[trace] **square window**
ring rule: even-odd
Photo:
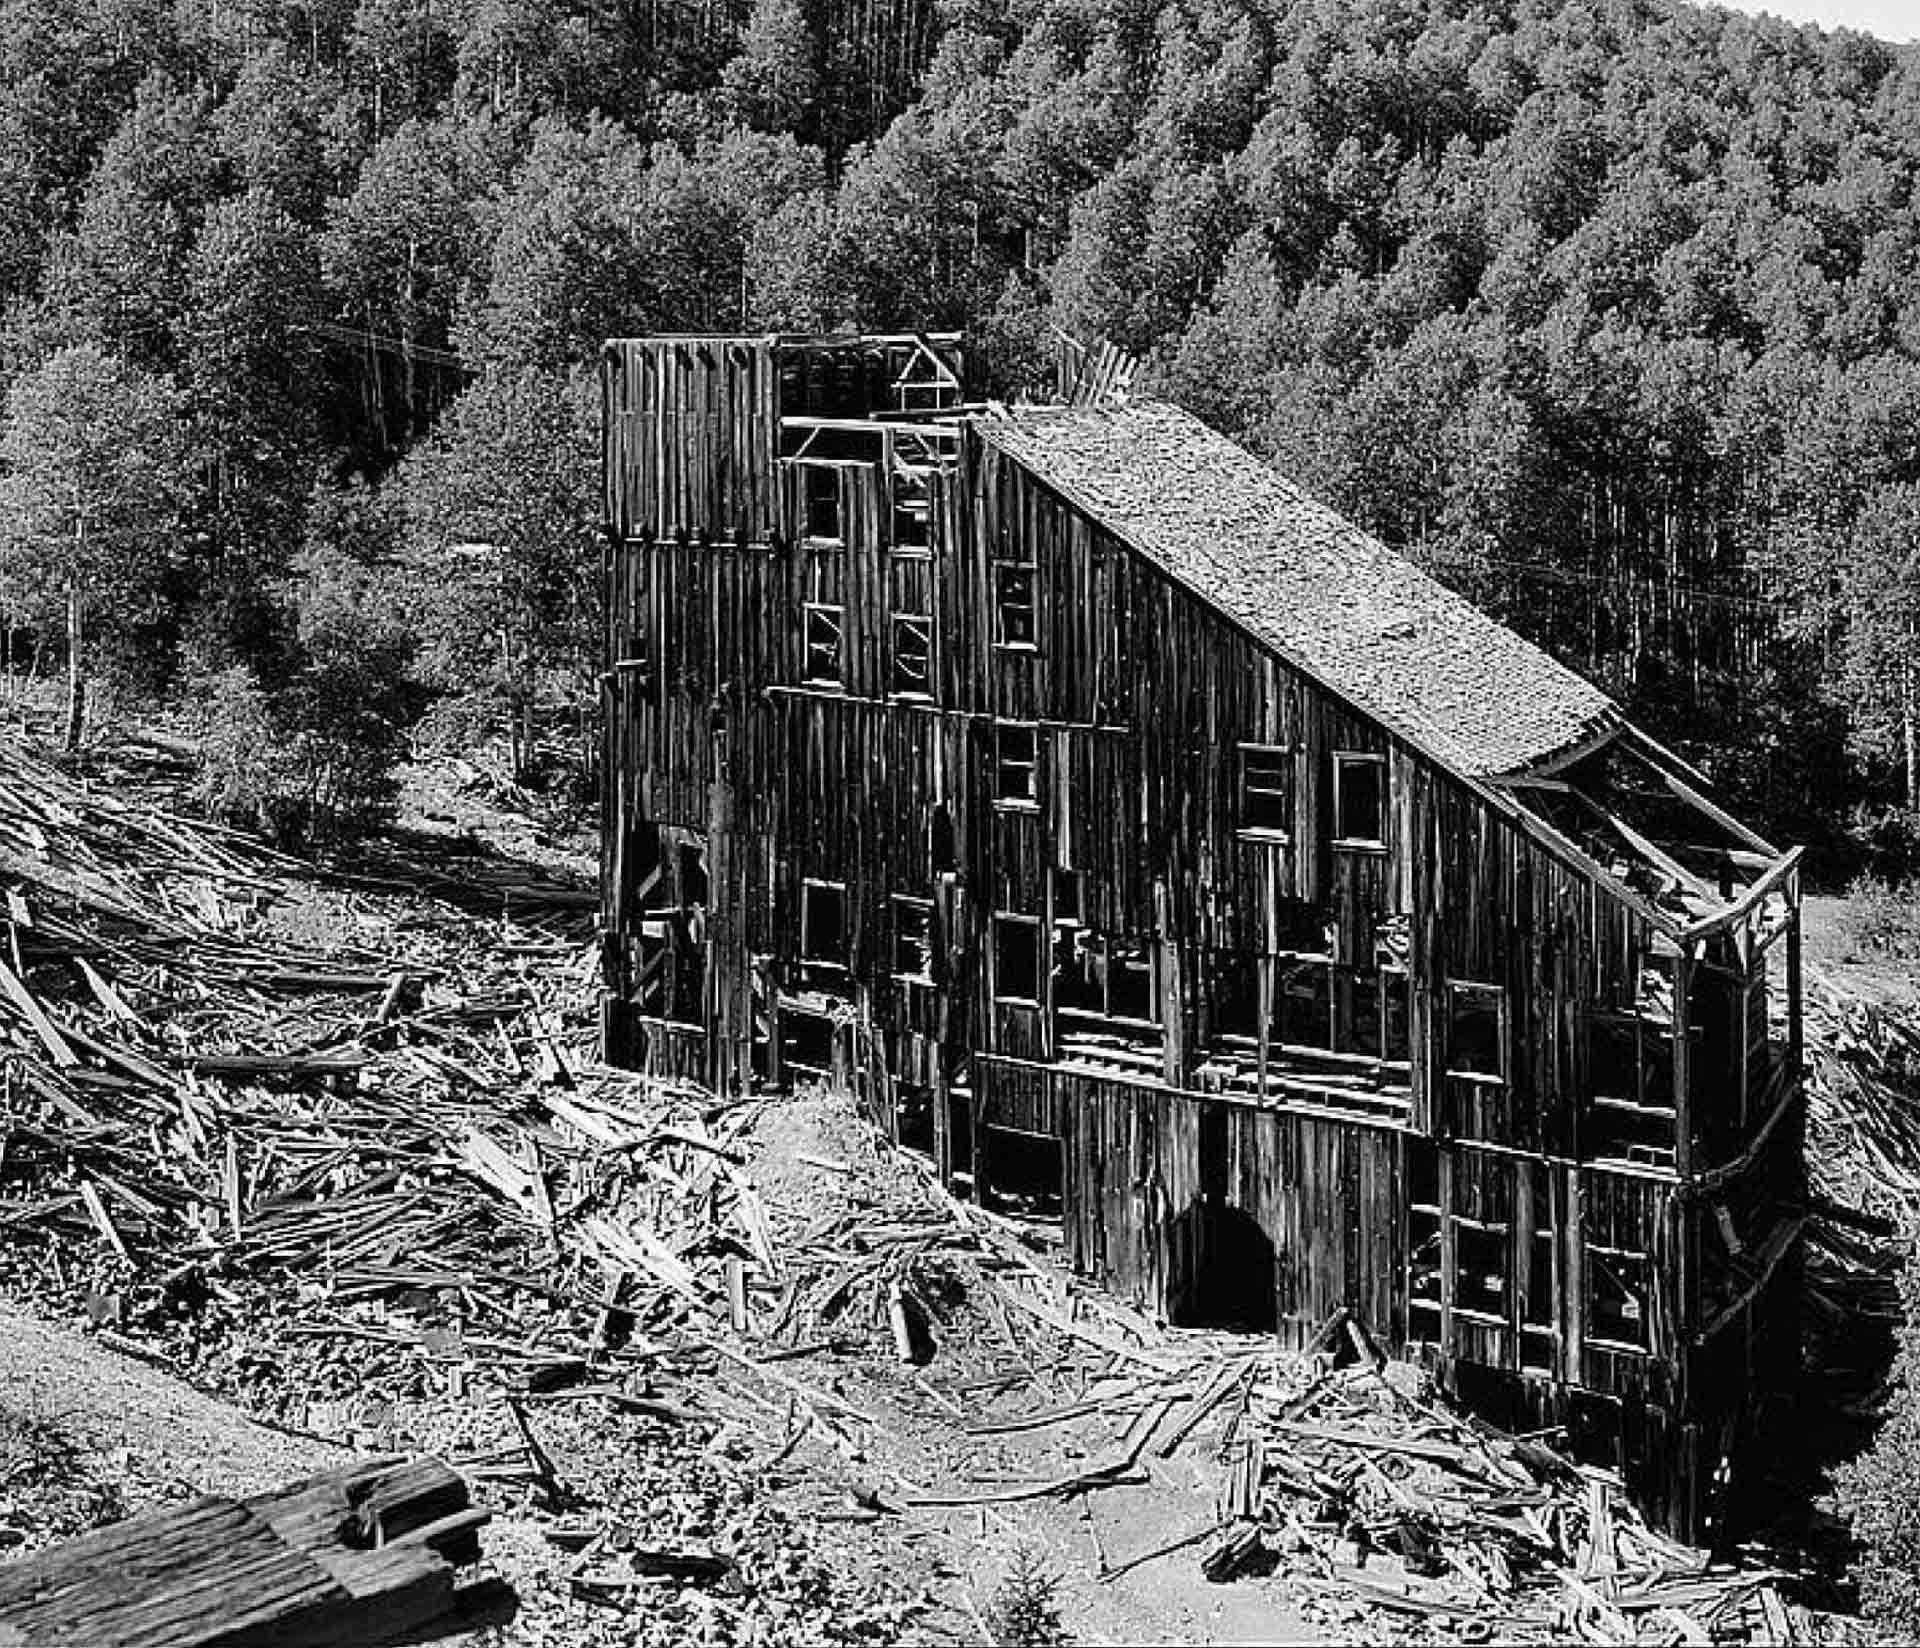
[[[1333,757],[1335,840],[1343,844],[1379,847],[1385,844],[1386,796],[1386,759],[1379,755],[1342,752]]]
[[[842,537],[841,494],[839,471],[835,468],[817,464],[803,465],[804,483],[804,530],[808,538],[839,542]]]
[[[891,690],[897,697],[930,697],[932,672],[932,618],[922,614],[896,614],[892,620],[893,650]]]
[[[1029,723],[1002,723],[995,728],[994,800],[1000,806],[1038,808],[1037,758],[1037,728]]]
[[[805,610],[805,647],[804,676],[809,683],[842,685],[843,609],[837,605],[809,604]]]
[[[1446,1068],[1448,1073],[1502,1081],[1507,1075],[1506,993],[1502,987],[1474,982],[1448,981],[1449,1033]]]
[[[894,974],[899,977],[920,982],[933,982],[934,908],[931,900],[896,895],[891,901],[894,927]]]
[[[1036,568],[1030,564],[1000,562],[995,565],[995,595],[997,619],[996,643],[1005,646],[1030,648],[1037,644],[1036,593]]]
[[[1240,746],[1239,829],[1249,833],[1278,838],[1289,836],[1292,826],[1293,784],[1293,751],[1280,747],[1244,744]]]
[[[801,921],[801,957],[805,960],[844,967],[848,953],[847,904],[845,884],[808,879],[802,882]]]
[[[994,996],[997,1001],[1038,1005],[1042,970],[1040,920],[1030,916],[1000,914],[994,917]]]

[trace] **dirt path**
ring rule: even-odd
[[[258,1424],[234,1408],[196,1390],[158,1368],[106,1348],[96,1340],[0,1305],[0,1414],[13,1423],[52,1432],[69,1444],[80,1463],[95,1460],[108,1464],[120,1480],[130,1508],[198,1493],[246,1496],[352,1458],[352,1449],[290,1435]]]

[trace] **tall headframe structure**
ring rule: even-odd
[[[844,1081],[961,1193],[1061,1225],[1075,1265],[1174,1319],[1245,1322],[1301,1341],[1342,1304],[1502,1418],[1567,1425],[1584,1449],[1617,1462],[1668,1527],[1702,1535],[1746,1404],[1794,1364],[1802,1177],[1797,853],[1779,851],[1714,801],[1701,774],[1629,725],[1604,695],[1178,409],[1087,393],[1070,407],[967,407],[956,338],[664,338],[611,344],[605,358],[609,609],[605,1029],[611,1059],[724,1091]]]

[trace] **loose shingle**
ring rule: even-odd
[[[1164,403],[1138,402],[1095,409],[1021,408],[980,419],[980,435],[1276,652],[1451,770],[1477,778],[1516,772],[1620,724],[1620,713],[1607,695],[1191,416]]]

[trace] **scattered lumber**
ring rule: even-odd
[[[1147,1562],[1192,1545],[1223,1583],[1282,1558],[1296,1590],[1332,1632],[1483,1627],[1513,1640],[1774,1640],[1806,1630],[1774,1585],[1663,1540],[1545,1439],[1504,1437],[1427,1398],[1344,1313],[1305,1357],[1222,1336],[1168,1333],[1042,1262],[1035,1229],[964,1203],[899,1158],[887,1167],[918,1189],[870,1200],[875,1157],[852,1140],[790,1153],[791,1195],[748,1176],[754,1130],[775,1111],[605,1069],[596,1062],[590,893],[504,872],[462,880],[426,863],[325,878],[236,834],[100,795],[0,741],[0,1244],[11,1282],[70,1312],[83,1302],[128,1351],[189,1372],[202,1352],[194,1315],[211,1300],[236,1321],[245,1356],[272,1370],[268,1413],[291,1426],[340,1436],[383,1388],[483,1389],[505,1403],[517,1442],[472,1471],[561,1501],[570,1487],[539,1436],[556,1403],[592,1402],[644,1422],[684,1428],[728,1419],[772,1437],[779,1460],[805,1440],[864,1473],[881,1415],[811,1359],[864,1347],[979,1440],[1107,1427],[1053,1473],[862,1488],[856,1516],[1100,1494],[1185,1449],[1210,1449],[1223,1463],[1219,1515]],[[1898,1318],[1896,1227],[1920,1208],[1920,1029],[1813,982],[1809,990],[1810,1301],[1835,1322]],[[573,1589],[602,1603],[732,1582],[694,1546],[629,1547],[591,1532]],[[968,1312],[969,1378],[946,1373],[944,1300],[961,1293]],[[332,936],[291,942],[276,917],[316,898],[324,892]]]
[[[211,1497],[139,1516],[0,1566],[0,1640],[46,1648],[325,1648],[329,1645],[431,1640],[435,1621],[463,1628],[455,1570],[479,1560],[478,1532],[489,1513],[471,1504],[463,1478],[437,1460],[356,1464],[242,1501]]]

